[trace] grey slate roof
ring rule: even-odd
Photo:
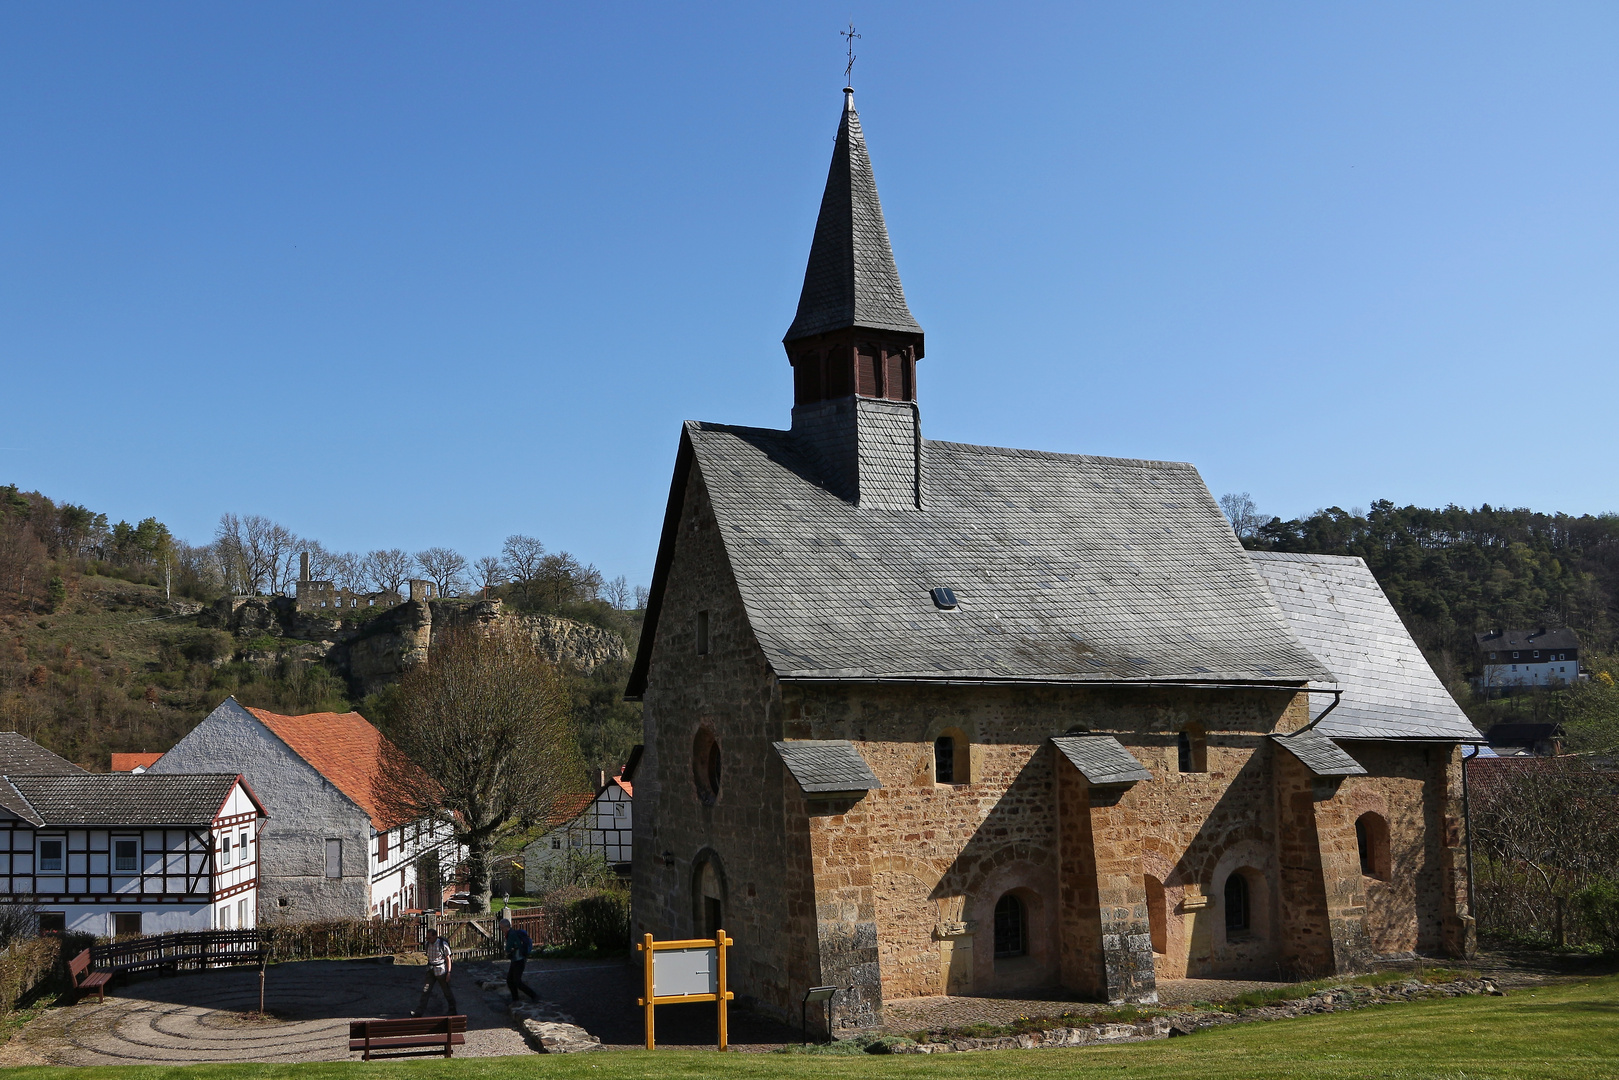
[[[147,774],[122,773],[36,776],[7,775],[0,790],[10,789],[30,812],[20,815],[36,825],[139,826],[206,826],[213,821],[238,779],[237,774]]]
[[[806,795],[846,793],[879,789],[883,786],[850,740],[796,740],[772,744]]]
[[[82,774],[86,771],[53,753],[17,732],[0,732],[0,777],[7,774],[72,775]],[[19,817],[37,824],[36,815],[16,791],[6,784],[0,782],[0,807]]]
[[[1272,735],[1271,738],[1301,761],[1316,776],[1338,776],[1365,775],[1368,771],[1327,737],[1318,734],[1312,729],[1292,735]]]
[[[52,775],[76,775],[85,774],[85,770],[48,750],[15,731],[0,732],[0,775],[13,774]]]
[[[699,466],[753,632],[778,678],[973,680],[1041,682],[1159,681],[1292,684],[1333,677],[1297,640],[1193,466],[1183,464],[1058,454],[925,440],[925,510],[857,508],[822,487],[816,459],[786,431],[688,423],[677,464],[642,645],[627,693],[643,690],[688,470]],[[933,587],[953,588],[959,607],[941,612],[930,599]]]
[[[1485,653],[1492,651],[1577,650],[1580,646],[1577,632],[1568,628],[1538,628],[1525,630],[1504,630],[1475,635],[1478,648]]]
[[[1051,741],[1064,756],[1094,785],[1128,784],[1151,779],[1151,774],[1115,737],[1102,735],[1054,736]]]
[[[1438,679],[1363,560],[1357,557],[1250,552],[1250,556],[1299,638],[1337,677],[1337,681],[1316,681],[1312,686],[1343,689],[1340,703],[1312,731],[1331,738],[1413,738],[1483,742],[1480,735]],[[1319,717],[1332,700],[1312,699],[1312,717]]]
[[[921,329],[910,313],[895,264],[865,142],[851,92],[847,94],[813,239],[797,313],[783,340],[788,341],[855,326],[922,334]]]

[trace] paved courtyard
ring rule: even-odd
[[[348,1021],[407,1017],[419,996],[425,968],[382,960],[317,961],[274,965],[267,972],[265,1020],[248,1018],[258,1005],[257,969],[236,969],[116,980],[104,1005],[92,995],[75,1005],[47,1010],[0,1049],[0,1066],[35,1064],[72,1065],[232,1062],[348,1061]],[[458,965],[455,979],[459,1007],[468,1015],[467,1043],[456,1055],[483,1056],[531,1053],[505,1012],[503,990],[498,996],[479,991],[469,965]]]

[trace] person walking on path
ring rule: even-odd
[[[539,997],[522,979],[527,960],[532,952],[532,940],[525,930],[514,927],[509,914],[502,913],[500,925],[504,933],[504,945],[506,954],[510,962],[507,979],[507,985],[513,1001],[517,1001],[519,991],[528,995],[530,999],[537,1002]]]
[[[434,929],[428,927],[423,948],[428,960],[428,972],[417,1009],[412,1013],[413,1017],[425,1016],[431,993],[435,985],[440,988],[447,1003],[450,1015],[457,1015],[459,1011],[451,984],[451,973],[453,966],[453,954],[448,940],[440,937]]]

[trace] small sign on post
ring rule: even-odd
[[[644,1008],[646,1049],[654,1049],[654,1008],[657,1004],[716,1002],[718,1010],[718,1050],[726,1050],[728,1045],[727,1004],[735,995],[727,989],[727,948],[735,943],[723,930],[717,930],[714,939],[693,939],[659,942],[648,932],[636,948],[644,953],[644,996],[637,1000],[637,1005]]]

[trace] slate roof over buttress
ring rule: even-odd
[[[1051,741],[1067,760],[1077,768],[1091,785],[1130,784],[1152,778],[1151,773],[1115,737],[1102,735],[1054,736]]]
[[[794,740],[772,744],[806,795],[844,793],[881,789],[882,785],[852,742],[848,740]]]
[[[1367,770],[1329,738],[1318,734],[1312,729],[1291,735],[1271,735],[1272,739],[1291,753],[1316,776],[1338,776],[1365,775]]]
[[[1140,681],[1300,684],[1333,676],[1297,639],[1192,465],[1039,452],[925,440],[925,509],[858,508],[825,488],[816,459],[789,432],[688,422],[685,428],[642,647],[628,693],[641,694],[684,486],[692,464],[700,468],[751,628],[777,676],[784,679],[949,679],[1035,682]],[[953,589],[959,606],[941,611],[931,599],[935,586]]]
[[[292,750],[365,812],[379,831],[405,823],[389,817],[380,803],[374,784],[382,776],[384,755],[392,748],[386,737],[357,712],[338,714],[330,712],[287,716],[248,706],[246,710],[266,726]]]
[[[854,108],[852,91],[848,90],[813,239],[797,313],[783,341],[856,326],[922,334],[908,308],[892,251],[859,118]]]
[[[96,774],[82,773],[77,775],[5,776],[4,783],[28,806],[33,815],[24,815],[36,825],[141,826],[203,827],[212,823],[240,777],[234,774]]]
[[[1359,557],[1261,552],[1247,553],[1302,642],[1338,676],[1336,682],[1318,681],[1316,687],[1342,689],[1341,702],[1311,731],[1330,738],[1411,738],[1483,742],[1482,738],[1437,677],[1364,562]],[[1311,717],[1319,717],[1332,702],[1330,697],[1312,695]]]

